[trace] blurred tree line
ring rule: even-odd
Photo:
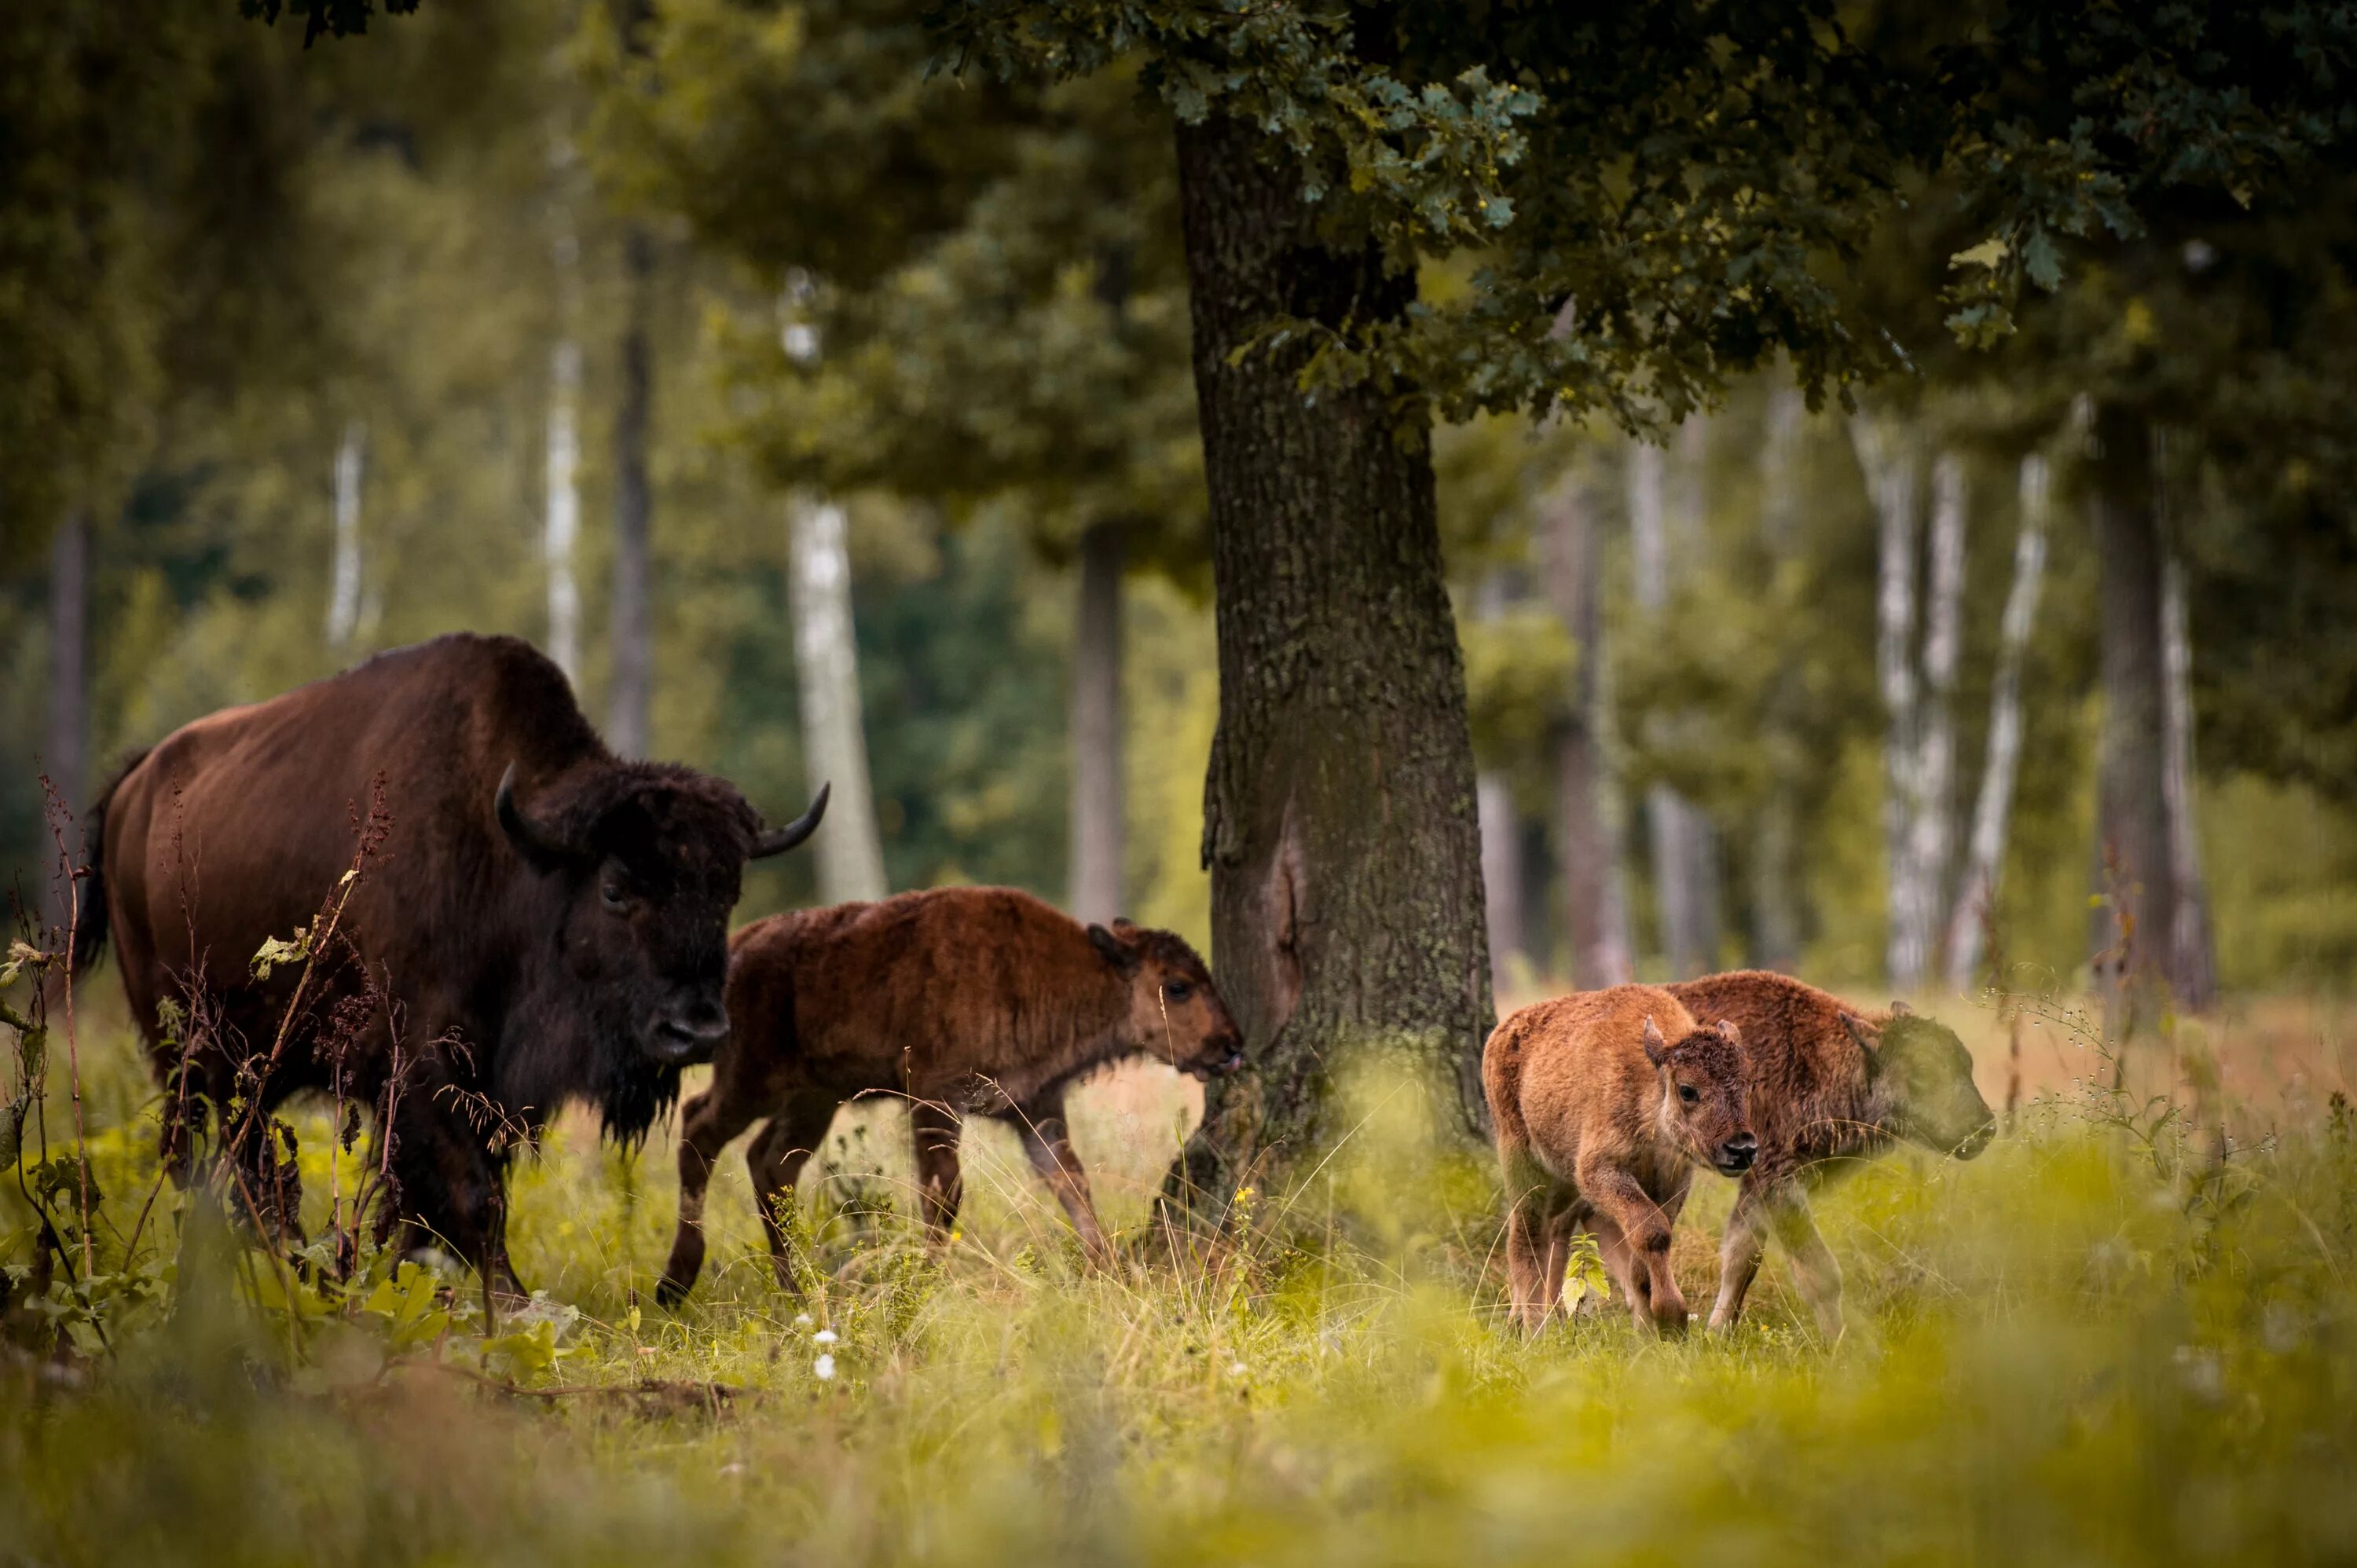
[[[1054,5],[1029,18],[1063,51],[1042,70],[991,70],[1022,7],[976,7],[945,36],[926,5],[524,2],[486,16],[428,5],[343,48],[194,13],[125,33],[86,6],[41,6],[0,38],[0,358],[26,369],[0,392],[8,682],[0,694],[0,862],[31,897],[48,876],[36,759],[78,803],[122,748],[439,629],[510,629],[557,650],[617,744],[716,768],[770,804],[853,765],[805,721],[821,650],[796,645],[800,561],[847,568],[849,671],[883,882],[1001,881],[1210,937],[1204,772],[1222,715],[1209,530],[1180,187],[1194,82],[1182,38],[1140,62]],[[1319,353],[1302,372],[1329,403],[1384,383],[1350,356],[1374,351],[1447,392],[1432,464],[1473,745],[1491,955],[1509,988],[1768,961],[1832,981],[2080,983],[2122,950],[2154,954],[2179,988],[2339,983],[2357,960],[2357,530],[2347,507],[2348,209],[2329,162],[2277,195],[2236,184],[2296,155],[2222,138],[2182,84],[2147,94],[2131,55],[2109,81],[2185,166],[2141,188],[2080,181],[2081,227],[2046,221],[2060,198],[1902,166],[1896,146],[1841,176],[1901,198],[1799,226],[1846,256],[1832,276],[1780,259],[1796,322],[1712,317],[1726,274],[1684,252],[1595,263],[1484,252],[1479,227],[1426,248],[1398,333]],[[1569,233],[1598,202],[1695,223],[1671,193],[1548,120],[1523,161],[1600,159],[1570,192],[1516,191],[1526,229]],[[1985,94],[2043,137],[1984,159],[2022,187],[2060,178],[2087,106],[1994,66]],[[1340,153],[1303,133],[1364,200],[1470,201],[1344,137]],[[1783,141],[1739,156],[1698,131],[1682,166],[1721,181],[1727,223]],[[1403,131],[1490,146],[1489,99],[1426,97]],[[800,859],[757,872],[747,913],[855,889]],[[1806,108],[1787,103],[1797,147],[1832,158]],[[1835,348],[1846,311],[1879,322],[1882,338]],[[1912,16],[1887,5],[1857,18],[1869,43]],[[1792,371],[1858,398],[1805,405]],[[1303,89],[1280,54],[1268,113]],[[1400,48],[1471,59],[1409,29]],[[339,32],[367,6],[311,11]]]

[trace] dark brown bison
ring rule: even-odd
[[[1745,1175],[1723,1240],[1720,1283],[1710,1326],[1725,1331],[1737,1322],[1771,1228],[1791,1255],[1796,1285],[1827,1338],[1842,1332],[1841,1273],[1809,1214],[1808,1192],[1834,1169],[1880,1152],[1897,1138],[1969,1160],[1987,1146],[1996,1119],[1974,1082],[1972,1058],[1954,1032],[1895,1003],[1889,1013],[1867,1012],[1789,976],[1756,970],[1712,976],[1666,988],[1698,1015],[1733,1019],[1748,1041],[1749,1103],[1760,1143],[1757,1160]]]
[[[79,927],[78,962],[91,963],[112,931],[133,1012],[165,1074],[178,1068],[166,1004],[194,1019],[175,1094],[194,1114],[167,1121],[167,1143],[201,1136],[206,1105],[218,1112],[232,1156],[255,1158],[253,1115],[342,1073],[341,1093],[390,1113],[392,1204],[381,1212],[455,1248],[499,1291],[516,1289],[504,1252],[506,1160],[514,1139],[531,1136],[569,1098],[595,1102],[609,1136],[635,1140],[676,1096],[681,1067],[707,1058],[726,1031],[726,923],[747,860],[792,848],[818,825],[825,792],[798,822],[770,832],[733,787],[680,766],[617,760],[582,715],[562,671],[522,640],[459,635],[383,654],[336,677],[187,725],[133,762],[90,813],[92,892]],[[296,963],[257,981],[248,965],[263,943],[311,923],[354,859],[354,813],[381,783],[391,835],[357,885],[299,999]]]
[[[1115,1058],[1142,1054],[1202,1078],[1241,1067],[1241,1036],[1199,955],[1178,936],[1123,922],[1086,928],[1029,894],[1004,887],[949,887],[772,917],[748,925],[733,939],[728,993],[730,1036],[716,1056],[711,1089],[688,1100],[682,1120],[679,1230],[658,1294],[673,1304],[691,1289],[704,1262],[703,1205],[712,1165],[726,1144],[758,1119],[770,1118],[748,1151],[755,1191],[781,1285],[796,1288],[778,1214],[844,1100],[888,1093],[909,1104],[923,1217],[936,1240],[946,1234],[961,1203],[958,1143],[964,1112],[986,1113],[1010,1125],[1095,1260],[1108,1255],[1082,1169],[1066,1135],[1065,1092],[1076,1079]]]
[[[1668,1262],[1673,1228],[1698,1165],[1736,1176],[1749,1166],[1757,1144],[1745,1111],[1742,1032],[1727,1022],[1700,1025],[1675,998],[1657,987],[1625,985],[1534,1004],[1507,1017],[1490,1036],[1483,1055],[1484,1083],[1507,1190],[1509,1271],[1514,1318],[1531,1334],[1541,1330],[1559,1303],[1573,1233],[1587,1230],[1637,1321],[1674,1336],[1685,1329],[1687,1308]]]

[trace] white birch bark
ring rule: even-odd
[[[579,515],[577,476],[579,455],[577,422],[581,364],[579,345],[568,339],[558,342],[552,355],[550,400],[547,417],[545,516],[543,546],[546,574],[549,655],[577,689],[580,661],[579,632],[580,607],[575,561]]]
[[[1674,788],[1657,782],[1646,790],[1646,811],[1663,955],[1672,974],[1684,978],[1712,966],[1716,957],[1716,857],[1709,822]],[[1629,504],[1638,604],[1652,616],[1664,611],[1675,564],[1697,549],[1702,524],[1701,425],[1692,422],[1680,432],[1676,507],[1669,506],[1666,454],[1649,445],[1639,445],[1631,451]]]
[[[2040,596],[2050,514],[2050,472],[2044,456],[2032,453],[2019,466],[2019,526],[2011,584],[2004,611],[1985,761],[1975,809],[1965,864],[1949,919],[1945,969],[1950,986],[1961,991],[1972,989],[1983,953],[1986,929],[1999,888],[2024,727],[2020,684],[2021,669]]]
[[[350,642],[361,618],[362,573],[361,530],[365,430],[362,421],[348,421],[339,441],[333,467],[333,507],[334,553],[325,631],[328,647],[340,650]]]
[[[1913,893],[1909,875],[1911,804],[1916,798],[1917,689],[1913,657],[1918,472],[1920,458],[1910,434],[1880,418],[1860,413],[1848,422],[1853,444],[1878,519],[1877,669],[1878,688],[1886,714],[1885,786],[1882,813],[1888,872],[1886,967],[1897,977],[1910,925],[1907,902]]]
[[[1087,922],[1107,923],[1122,913],[1125,816],[1122,693],[1124,542],[1119,523],[1104,521],[1092,525],[1082,537],[1077,572],[1079,597],[1074,639],[1069,728],[1072,751],[1069,839],[1070,909],[1075,918]]]
[[[1751,961],[1760,967],[1786,971],[1798,964],[1802,922],[1798,894],[1799,815],[1792,717],[1801,677],[1794,659],[1783,657],[1770,684],[1761,736],[1770,770],[1768,790],[1755,822],[1750,848]],[[1798,388],[1783,384],[1770,393],[1760,475],[1760,536],[1771,561],[1781,562],[1792,552],[1798,533],[1800,442],[1806,405]]]
[[[827,832],[813,839],[821,897],[828,903],[880,898],[888,889],[871,791],[860,702],[844,508],[829,500],[798,494],[789,501],[791,597],[804,753],[811,789],[832,784]]]
[[[1893,905],[1904,914],[1904,929],[1893,957],[1891,979],[1904,990],[1921,986],[1931,973],[1951,855],[1954,733],[1950,700],[1961,651],[1961,612],[1965,573],[1966,485],[1964,465],[1953,453],[1942,453],[1934,462],[1918,735],[1903,897],[1894,896]]]

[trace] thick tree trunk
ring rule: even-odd
[[[2195,815],[2194,719],[2190,692],[2190,651],[2182,564],[2172,552],[2164,564],[2162,629],[2166,719],[2164,794],[2168,812],[2175,901],[2171,917],[2169,975],[2174,996],[2180,1006],[2201,1011],[2214,1003],[2217,985],[2215,955]]]
[[[91,527],[86,513],[76,510],[58,530],[51,547],[49,591],[50,659],[48,735],[42,768],[57,798],[70,813],[88,809],[90,729],[87,667]],[[74,890],[64,866],[54,867],[44,918],[62,930],[71,919]],[[66,841],[74,865],[83,862],[82,845],[70,831]]]
[[[2094,967],[2106,987],[2113,1037],[2123,1038],[2151,1011],[2152,993],[2166,978],[2176,901],[2165,780],[2167,746],[2163,615],[2164,550],[2160,535],[2149,426],[2140,412],[2106,404],[2095,415],[2094,522],[2100,565],[2101,674],[2104,709],[2099,746],[2098,814],[2099,897],[2093,943]]]
[[[1759,811],[1749,849],[1751,961],[1754,966],[1789,972],[1798,965],[1802,938],[1800,897],[1800,800],[1795,770],[1799,759],[1792,714],[1801,696],[1802,673],[1794,658],[1781,658],[1770,689],[1761,736],[1770,770],[1767,792]],[[1770,560],[1781,563],[1795,548],[1800,507],[1799,452],[1805,403],[1797,387],[1780,386],[1770,394],[1760,467],[1760,534]]]
[[[579,598],[575,572],[575,549],[578,532],[578,449],[577,415],[582,361],[578,345],[568,338],[557,344],[552,354],[546,444],[546,488],[544,553],[546,578],[549,655],[577,690],[579,679]]]
[[[1962,647],[1961,618],[1965,572],[1966,485],[1963,463],[1952,453],[1943,453],[1934,462],[1917,748],[1906,843],[1904,897],[1893,897],[1894,914],[1903,915],[1904,929],[1894,947],[1890,979],[1900,989],[1917,989],[1929,978],[1940,934],[1940,918],[1948,908],[1943,895],[1952,856],[1954,732],[1950,701]]]
[[[837,503],[798,495],[790,500],[790,572],[803,747],[810,787],[832,787],[825,831],[813,840],[822,900],[830,903],[881,898],[887,889],[865,746],[844,509]]]
[[[2012,584],[2005,607],[1983,773],[1975,810],[1966,862],[1949,920],[1946,964],[1949,984],[1961,991],[1974,985],[1999,886],[2023,734],[2020,672],[2042,583],[2050,509],[2048,465],[2041,455],[2024,456],[2019,468],[2019,524]]]
[[[1895,977],[1901,973],[1910,924],[1910,829],[1917,791],[1917,688],[1913,652],[1915,550],[1919,455],[1910,434],[1887,421],[1860,413],[1848,422],[1853,443],[1878,517],[1877,681],[1886,713],[1885,783],[1882,815],[1887,867],[1886,968]]]
[[[1077,571],[1079,597],[1072,659],[1071,717],[1070,903],[1072,915],[1084,921],[1108,922],[1122,913],[1125,811],[1122,693],[1124,537],[1121,524],[1107,521],[1092,524],[1082,537]]]
[[[365,425],[359,420],[348,422],[339,444],[333,468],[333,510],[334,550],[325,634],[330,649],[341,649],[350,642],[361,617],[363,560],[361,541],[361,495],[364,464]]]
[[[1546,579],[1549,596],[1570,633],[1576,650],[1570,701],[1571,718],[1557,745],[1560,864],[1573,981],[1581,987],[1597,988],[1627,983],[1634,972],[1625,897],[1625,856],[1610,745],[1609,664],[1602,613],[1603,549],[1594,505],[1577,478],[1566,477],[1545,497],[1543,535],[1546,542]]]
[[[1427,426],[1390,392],[1367,384],[1305,394],[1298,380],[1312,345],[1301,332],[1276,345],[1252,343],[1270,318],[1289,314],[1337,330],[1398,318],[1415,298],[1413,274],[1387,274],[1375,247],[1328,250],[1283,144],[1244,123],[1218,116],[1178,129],[1184,231],[1213,547],[1222,704],[1206,786],[1204,857],[1211,872],[1214,958],[1223,993],[1245,1033],[1251,1070],[1212,1089],[1203,1126],[1172,1174],[1180,1198],[1221,1202],[1257,1159],[1297,1163],[1326,1138],[1336,1073],[1372,1048],[1394,1047],[1424,1060],[1455,1104],[1442,1121],[1480,1124],[1480,1050],[1492,1021],[1474,782],[1461,659],[1442,574]]]
[[[1667,784],[1655,783],[1646,790],[1646,811],[1662,951],[1671,975],[1684,979],[1715,968],[1718,945],[1717,844],[1713,826],[1692,803]],[[1691,422],[1680,431],[1674,507],[1671,503],[1667,457],[1660,449],[1640,444],[1630,453],[1629,499],[1636,601],[1651,617],[1664,613],[1676,566],[1699,547],[1702,521],[1702,424]]]
[[[642,757],[651,751],[650,716],[653,667],[651,540],[652,500],[648,467],[652,377],[649,319],[654,260],[651,238],[633,224],[624,236],[625,320],[619,349],[620,386],[613,430],[615,535],[609,638],[611,663],[607,740],[618,755]]]

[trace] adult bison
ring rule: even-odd
[[[596,1103],[609,1136],[636,1140],[676,1096],[681,1068],[708,1058],[726,1033],[726,924],[746,861],[791,849],[817,827],[826,792],[791,825],[770,832],[734,787],[681,766],[617,759],[583,716],[560,670],[520,639],[457,635],[382,655],[334,678],[187,725],[130,764],[89,813],[92,890],[77,929],[76,964],[90,964],[112,931],[132,1008],[167,1087],[167,1154],[183,1156],[212,1108],[231,1157],[256,1176],[273,1167],[254,1119],[296,1092],[330,1088],[379,1110],[392,1199],[380,1217],[454,1247],[501,1294],[518,1289],[503,1249],[508,1153],[571,1098]],[[378,794],[390,826],[313,964],[287,963],[257,979],[256,950],[314,921],[353,863],[357,817]]]

